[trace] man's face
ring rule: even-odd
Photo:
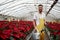
[[[38,7],[40,14],[43,10],[43,6],[40,6]]]

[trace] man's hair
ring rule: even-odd
[[[37,6],[41,6],[44,7],[42,6],[44,5],[40,4]]]

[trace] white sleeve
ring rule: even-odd
[[[36,19],[36,15],[34,13],[33,19]]]

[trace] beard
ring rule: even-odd
[[[39,10],[39,13],[42,13],[42,10]]]

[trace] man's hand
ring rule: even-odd
[[[39,31],[38,30],[35,26],[35,33]]]

